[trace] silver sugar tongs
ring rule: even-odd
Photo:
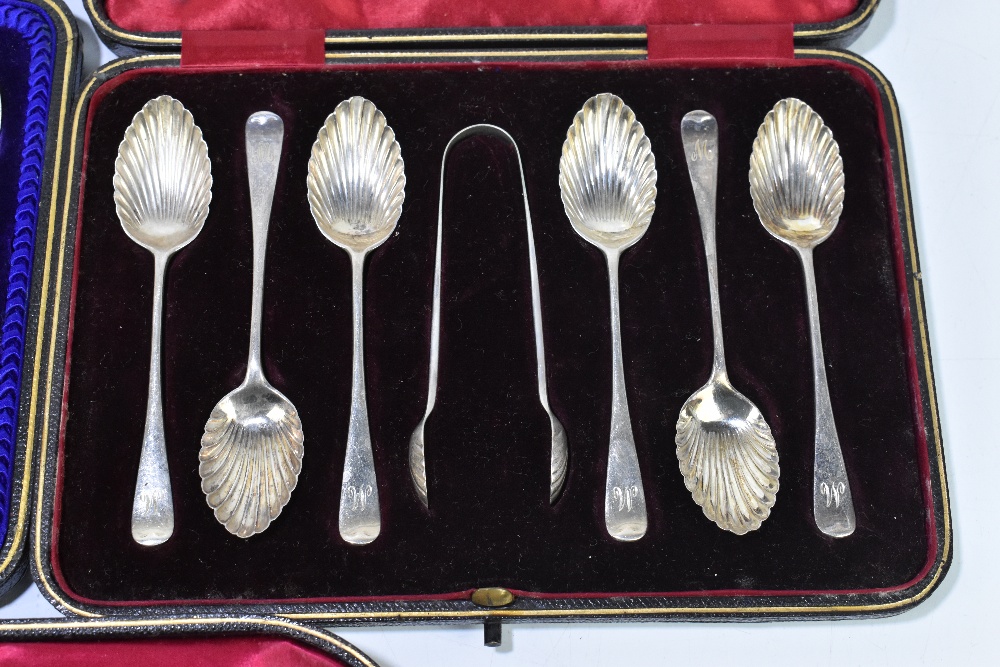
[[[539,399],[549,418],[551,427],[550,502],[554,503],[562,488],[566,477],[568,456],[567,438],[563,427],[552,411],[548,402],[539,282],[531,217],[522,161],[518,147],[512,136],[500,127],[488,124],[478,124],[466,127],[453,136],[446,146],[442,157],[435,259],[427,402],[424,414],[410,438],[409,460],[411,476],[417,492],[424,505],[428,506],[427,482],[425,460],[424,426],[434,407],[438,381],[438,366],[439,362],[443,215],[445,184],[445,171],[450,151],[454,145],[473,135],[494,136],[508,141],[516,153],[523,195],[528,245],[532,305]]]

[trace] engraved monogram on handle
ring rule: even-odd
[[[346,495],[350,500],[350,508],[355,511],[365,511],[368,501],[372,497],[374,490],[371,484],[362,486],[350,486],[346,487]]]
[[[639,497],[639,488],[635,485],[624,487],[617,486],[613,487],[612,493],[614,500],[617,504],[618,511],[632,512],[634,507],[634,501]]]
[[[820,486],[820,491],[823,495],[825,499],[825,506],[830,507],[832,503],[834,507],[839,508],[847,488],[844,482],[830,484],[824,481]]]

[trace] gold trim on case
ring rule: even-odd
[[[58,18],[61,22],[66,38],[60,94],[59,121],[57,127],[49,127],[47,131],[56,133],[57,137],[56,166],[61,161],[57,143],[63,138],[61,134],[69,97],[69,88],[75,60],[74,40],[72,26],[63,6],[48,0],[39,0],[40,4],[44,5],[54,20]],[[0,573],[4,573],[13,562],[24,538],[26,521],[28,513],[33,461],[33,444],[31,422],[29,421],[28,436],[25,449],[24,467],[18,504],[17,520],[10,543],[10,548],[0,564]],[[54,182],[48,220],[54,219],[56,213],[55,198],[57,178]],[[32,378],[33,388],[32,395],[37,384],[38,364],[38,342],[34,351],[35,363],[34,374]],[[38,341],[42,338],[42,320],[38,319]],[[39,208],[35,226],[40,226],[43,214]],[[57,59],[53,69],[53,82],[58,80],[59,72],[55,70]],[[54,84],[53,92],[57,89]]]
[[[74,165],[81,113],[97,80],[93,77],[79,93],[70,136],[66,191],[63,197],[59,245],[59,254],[53,293],[51,324],[47,323],[52,263],[52,251],[59,191],[63,176],[61,169],[65,135],[66,96],[60,114],[59,133],[56,146],[56,170],[53,180],[50,215],[41,288],[34,364],[27,434],[27,447],[30,452],[35,440],[39,402],[43,402],[43,420],[40,441],[40,461],[35,503],[34,540],[33,556],[40,583],[50,595],[69,611],[81,616],[97,618],[102,615],[79,609],[61,597],[46,576],[41,559],[42,549],[43,502],[46,480],[45,471],[48,459],[49,427],[51,420],[51,407],[54,401],[61,406],[61,394],[57,397],[50,396],[54,369],[59,310],[63,282],[62,278],[72,185],[71,169]],[[40,359],[46,332],[50,332],[45,389],[39,393]],[[138,60],[159,60],[163,57],[153,55],[116,62],[99,70],[96,74],[104,73],[119,65]]]
[[[533,618],[558,618],[620,616],[735,614],[763,614],[790,615],[808,613],[833,614],[868,612],[887,612],[919,602],[930,593],[942,576],[951,553],[952,539],[950,510],[934,381],[931,365],[913,221],[898,106],[889,83],[880,72],[864,59],[844,51],[820,49],[795,49],[798,57],[820,57],[850,61],[876,78],[882,86],[890,112],[888,119],[898,147],[902,192],[897,194],[902,201],[901,213],[906,225],[910,255],[911,285],[917,304],[917,318],[931,417],[931,429],[943,507],[943,542],[940,546],[942,555],[937,567],[914,595],[893,602],[859,605],[782,605],[735,607],[675,607],[554,609],[532,610],[504,609],[453,611],[371,611],[284,613],[275,616],[296,620],[379,620],[406,619],[432,621],[436,619]],[[34,553],[40,582],[51,597],[67,610],[83,616],[98,617],[102,615],[79,609],[64,599],[48,579],[40,558],[43,519],[42,515],[50,408],[53,402],[61,407],[61,396],[45,403],[45,421],[40,450],[40,463],[36,495],[35,546]],[[179,54],[163,54],[142,56],[115,61],[101,68],[80,92],[74,116],[67,172],[71,174],[76,167],[76,145],[80,121],[90,93],[98,77],[118,69],[150,61],[179,63]],[[52,310],[47,381],[51,385],[62,283],[61,276],[69,211],[70,191],[68,187],[61,213],[61,225],[58,278],[54,286],[55,306]],[[39,346],[45,326],[52,241],[51,226],[47,246],[40,315]],[[38,393],[38,361],[36,357],[30,409],[31,423],[35,421],[37,404],[47,396],[48,392]],[[56,155],[61,155],[61,133]],[[29,432],[29,444],[35,433],[32,428]],[[57,177],[53,194],[60,182]]]
[[[104,19],[106,18],[98,12],[95,0],[85,0],[87,6],[87,10],[93,23],[105,31],[117,37],[149,44],[180,45],[181,41],[179,37],[159,37],[137,33],[126,32],[118,29],[112,24]]]
[[[844,32],[853,28],[867,19],[870,14],[874,11],[875,7],[879,4],[880,0],[873,0],[860,14],[853,19],[831,29],[823,30],[803,30],[794,32],[794,37],[808,37],[828,35]]]
[[[944,456],[936,394],[931,363],[929,337],[926,323],[922,281],[916,247],[916,236],[912,212],[905,150],[902,133],[902,123],[894,93],[889,82],[881,72],[865,59],[848,52],[819,49],[801,49],[796,52],[803,55],[834,57],[849,61],[866,70],[880,82],[890,107],[894,134],[898,151],[903,212],[906,223],[912,276],[912,290],[917,306],[916,310],[925,371],[928,385],[928,400],[933,435],[938,464],[938,475],[942,496],[944,527],[944,541],[942,545],[942,562],[929,585],[931,587],[941,575],[944,563],[948,561],[952,541],[950,507],[944,464]]]
[[[327,52],[326,61],[402,59],[416,59],[439,60],[450,58],[544,58],[591,57],[595,59],[604,59],[623,56],[644,58],[648,55],[646,48],[636,48],[632,49],[568,49],[507,50],[501,49],[492,51],[478,50],[390,51]]]
[[[452,33],[406,34],[395,35],[389,34],[350,36],[327,36],[324,41],[327,45],[407,42],[411,43],[447,41],[464,42],[491,42],[512,40],[531,41],[540,41],[551,40],[555,41],[606,40],[644,41],[648,38],[645,26],[621,26],[627,30],[620,32],[540,32]],[[634,28],[631,32],[626,29]]]
[[[278,619],[258,618],[230,618],[220,617],[200,618],[183,618],[118,621],[62,621],[27,623],[10,623],[0,622],[0,638],[7,631],[38,630],[42,631],[59,630],[70,630],[82,628],[153,628],[175,626],[214,625],[237,625],[277,627],[303,633],[328,644],[350,655],[366,667],[378,667],[373,661],[354,647],[338,637],[314,629]],[[91,637],[82,637],[83,641],[96,639]],[[283,635],[273,635],[279,637]]]

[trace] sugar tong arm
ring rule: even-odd
[[[469,137],[479,135],[493,136],[506,141],[514,148],[517,158],[524,205],[528,245],[534,339],[535,345],[539,399],[549,418],[551,430],[550,485],[550,502],[554,503],[561,491],[566,477],[568,458],[568,446],[565,430],[551,409],[548,400],[539,280],[531,216],[522,160],[517,144],[511,135],[500,127],[488,124],[479,124],[466,127],[453,136],[444,149],[441,166],[437,234],[436,241],[427,401],[424,415],[411,436],[409,456],[411,476],[417,493],[424,505],[428,506],[424,429],[426,422],[434,407],[438,380],[440,329],[443,218],[445,185],[445,171],[451,149],[458,143]]]

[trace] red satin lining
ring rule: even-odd
[[[726,58],[746,60],[773,60],[794,58],[793,26],[788,24],[723,25],[681,25],[651,25],[647,27],[648,60],[708,60]]]
[[[325,32],[320,30],[264,31],[196,31],[185,32],[182,36],[181,63],[184,67],[211,66],[239,66],[252,67],[260,65],[323,65],[325,58]]]
[[[138,664],[147,667],[325,667],[345,665],[342,661],[309,647],[298,645],[290,640],[258,637],[238,637],[240,638],[130,640],[71,642],[30,642],[0,643],[0,663],[6,667],[133,667]]]
[[[381,29],[515,26],[638,25],[681,23],[822,23],[846,17],[858,7],[860,0],[704,0],[681,2],[666,0],[551,0],[547,2],[502,2],[434,0],[106,0],[105,9],[112,22],[123,29],[135,32],[171,32],[185,30],[226,30]]]

